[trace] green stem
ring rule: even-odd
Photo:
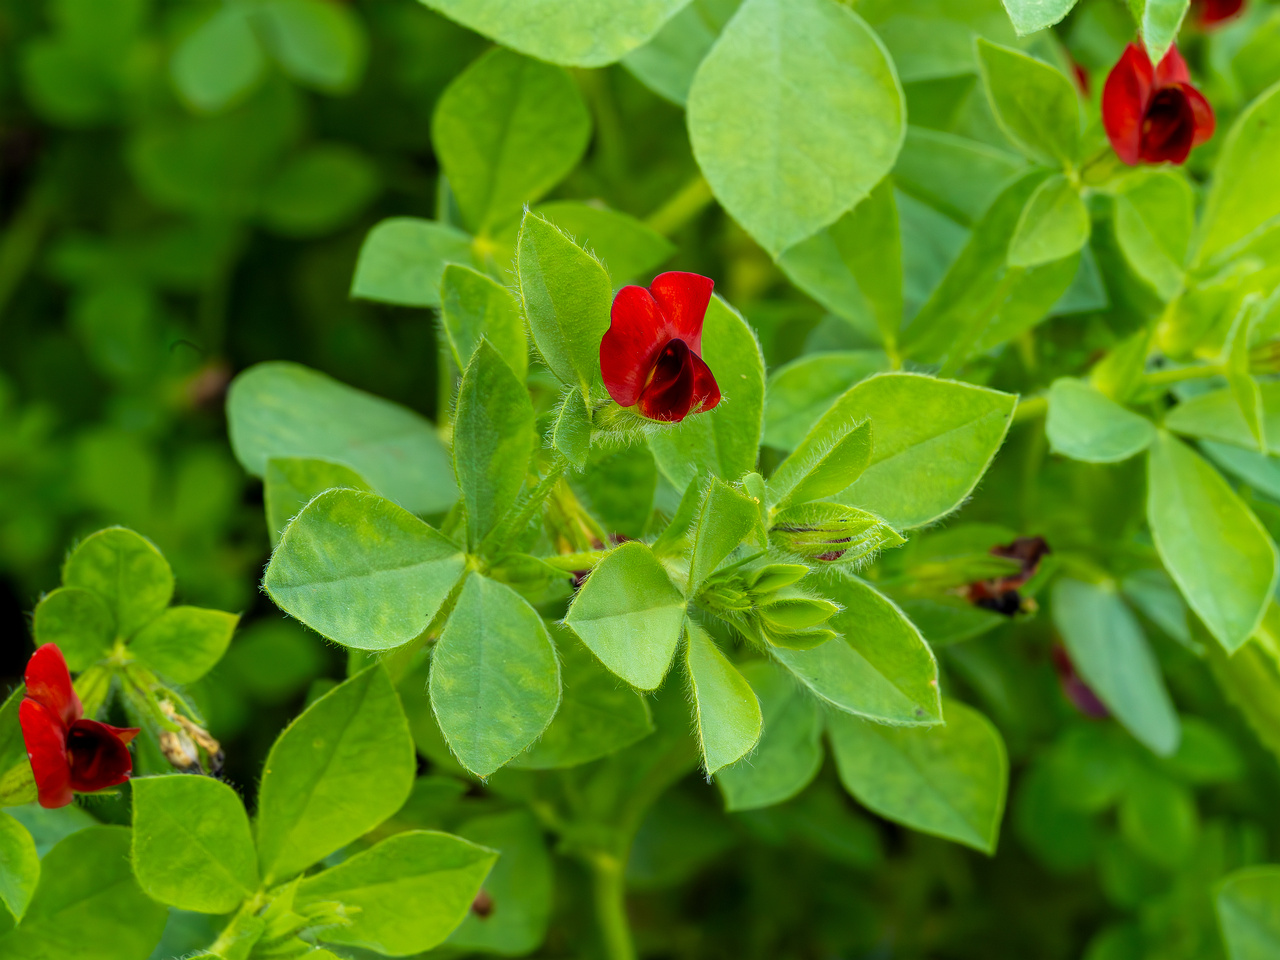
[[[1144,375],[1144,385],[1157,388],[1188,380],[1201,379],[1221,375],[1222,369],[1220,365],[1204,365],[1160,370]]]
[[[709,183],[701,174],[697,174],[677,193],[661,207],[649,216],[646,221],[648,226],[664,236],[670,236],[691,221],[705,209],[714,199]]]
[[[496,529],[481,547],[481,553],[487,556],[495,555],[504,549],[525,530],[537,510],[541,508],[555,486],[568,467],[568,460],[557,451],[546,473],[528,497],[514,520]]]
[[[625,863],[621,858],[602,852],[591,857],[588,862],[592,877],[593,902],[607,960],[636,960],[637,956],[631,934],[626,910]]]
[[[557,569],[573,572],[591,569],[605,557],[611,551],[605,550],[599,550],[577,553],[552,555],[542,558],[544,562]]]
[[[1017,424],[1026,422],[1043,416],[1047,413],[1048,405],[1047,396],[1042,394],[1026,397],[1021,397],[1013,415],[1013,423]]]

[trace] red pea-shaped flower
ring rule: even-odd
[[[1153,67],[1145,48],[1132,42],[1107,77],[1102,99],[1103,124],[1115,152],[1124,163],[1131,166],[1141,163],[1184,163],[1192,147],[1207,141],[1214,132],[1215,122],[1212,107],[1191,83],[1187,65],[1175,47],[1171,47],[1158,66]]]
[[[42,807],[57,808],[71,803],[74,792],[91,792],[124,783],[132,772],[132,762],[127,745],[140,731],[136,728],[119,728],[84,718],[82,705],[73,688],[65,660],[56,644],[44,644],[35,651],[28,663],[25,674],[26,693],[19,707],[19,719]]]
[[[1211,28],[1236,16],[1242,9],[1244,5],[1244,0],[1193,0],[1192,7],[1194,21],[1202,28]]]
[[[718,404],[722,395],[712,373],[701,357],[702,327],[714,284],[711,279],[692,273],[670,272],[657,276],[648,289],[637,286],[623,286],[613,301],[610,326],[600,343],[600,360],[604,384],[613,400],[623,407],[635,406],[643,417],[657,421],[678,422],[693,413],[710,410]]]

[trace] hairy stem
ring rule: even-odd
[[[592,875],[593,902],[597,921],[608,960],[634,960],[637,956],[632,938],[626,910],[625,869],[624,860],[611,854],[598,853],[587,862]]]

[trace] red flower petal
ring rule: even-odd
[[[1140,154],[1142,160],[1153,163],[1171,162],[1177,164],[1184,163],[1192,146],[1196,130],[1196,118],[1184,89],[1190,89],[1188,85],[1179,84],[1158,89],[1149,105],[1142,124]]]
[[[1194,4],[1197,8],[1197,22],[1203,27],[1210,27],[1236,16],[1244,6],[1244,0],[1199,0]]]
[[[642,415],[650,419],[678,423],[691,413],[712,408],[720,401],[720,391],[709,368],[682,340],[674,339],[667,343],[654,364],[652,376],[639,397],[638,408]]]
[[[1197,146],[1205,142],[1213,135],[1216,125],[1215,116],[1212,107],[1199,90],[1189,84],[1182,84],[1181,88],[1186,98],[1193,117],[1194,129],[1192,145]]]
[[[1175,46],[1170,46],[1166,54],[1159,64],[1155,69],[1154,80],[1156,87],[1163,87],[1181,83],[1190,83],[1191,78],[1186,62]]]
[[[693,354],[692,361],[694,377],[693,398],[695,403],[694,412],[707,412],[717,406],[721,399],[721,393],[713,374],[709,368],[699,355]]]
[[[57,808],[72,802],[71,770],[66,749],[66,729],[57,712],[46,707],[35,699],[25,696],[19,707],[19,720],[38,793],[38,801],[43,808]]]
[[[1103,91],[1102,102],[1103,123],[1108,137],[1119,158],[1128,165],[1137,165],[1141,158],[1141,141],[1143,120],[1152,95],[1153,70],[1149,57],[1141,46],[1131,42],[1108,75]]]
[[[116,732],[120,729],[88,719],[79,719],[72,725],[67,735],[66,750],[70,765],[70,784],[72,789],[82,792],[92,792],[125,782],[132,770],[132,760],[125,740]],[[137,729],[125,731],[131,740]]]
[[[26,697],[37,702],[60,717],[62,724],[66,726],[83,716],[83,708],[73,688],[65,659],[56,645],[49,643],[38,648],[29,660],[25,673]]]
[[[650,286],[650,292],[670,324],[671,336],[681,338],[697,356],[701,356],[701,339],[704,320],[714,286],[714,280],[697,274],[685,272],[667,272],[656,277]]]

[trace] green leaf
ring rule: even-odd
[[[80,543],[70,555],[63,568],[63,585],[92,591],[103,599],[114,617],[116,634],[121,637],[130,637],[141,627],[156,617],[168,606],[174,590],[174,578],[168,563],[153,543],[138,534],[122,527],[113,527],[95,533]]]
[[[563,396],[552,429],[552,439],[555,449],[562,453],[577,470],[585,468],[590,451],[592,428],[590,414],[580,388],[574,387]]]
[[[263,0],[254,12],[262,21],[263,35],[268,41],[273,55],[289,77],[302,84],[329,93],[345,93],[355,88],[362,76],[368,52],[368,41],[361,20],[347,7],[322,0]]]
[[[550,222],[534,214],[525,213],[517,245],[516,266],[522,308],[537,349],[554,374],[565,384],[579,387],[585,397],[599,396],[602,391],[599,355],[599,344],[610,323],[612,286],[604,267]]]
[[[881,723],[916,725],[940,724],[942,716],[937,667],[932,651],[905,613],[867,583],[845,574],[829,574],[821,579],[821,591],[844,608],[826,624],[842,635],[809,651],[772,647],[770,653],[816,696],[837,709]]]
[[[460,370],[465,370],[482,338],[487,339],[511,368],[518,380],[524,382],[528,365],[528,343],[518,304],[509,290],[483,274],[465,265],[451,263],[445,266],[442,278],[441,301],[441,319],[455,362]]]
[[[95,826],[77,831],[56,844],[43,859],[39,882],[20,923],[6,935],[0,936],[0,954],[7,960],[50,960],[73,957],[77,960],[144,960],[160,939],[168,912],[139,890],[130,862],[130,831],[118,826]]]
[[[145,665],[174,683],[189,684],[199,679],[223,657],[239,620],[238,614],[189,606],[176,606],[168,609],[136,634],[128,646],[129,652]]]
[[[1208,645],[1207,654],[1215,679],[1229,701],[1240,711],[1260,742],[1276,756],[1280,758],[1280,657],[1276,653],[1277,632],[1267,627],[1270,615],[1265,618],[1257,634],[1231,655],[1214,645]],[[1276,610],[1274,602],[1270,607],[1273,614]]]
[[[1052,167],[1073,167],[1079,160],[1081,115],[1079,98],[1070,80],[1055,68],[1022,52],[978,38],[976,46],[983,82],[993,111],[1002,129],[1013,145],[1032,159]]]
[[[589,202],[563,200],[544,203],[534,208],[534,213],[552,222],[586,249],[591,250],[605,267],[615,287],[630,279],[647,274],[672,256],[677,248],[671,242],[644,222],[624,213]]]
[[[473,259],[470,236],[449,224],[413,217],[393,217],[381,221],[370,230],[361,246],[350,288],[352,297],[414,307],[439,307],[442,275],[447,262],[471,263]]]
[[[347,488],[362,491],[370,491],[369,485],[356,471],[343,464],[323,459],[303,457],[270,457],[267,461],[264,476],[264,496],[267,524],[273,547],[277,544],[285,528],[314,497],[327,490],[335,488]]]
[[[609,670],[638,689],[654,690],[661,684],[678,644],[685,616],[685,601],[650,548],[640,541],[623,543],[598,563],[573,600],[564,621]]]
[[[819,352],[805,355],[772,371],[766,386],[763,439],[764,444],[783,450],[793,450],[821,417],[850,386],[875,373],[888,371],[888,357],[880,351]]]
[[[72,671],[81,671],[109,655],[116,638],[115,619],[105,600],[96,592],[75,587],[61,587],[44,596],[34,611],[32,629],[37,646],[52,642],[58,646]]]
[[[1280,951],[1280,866],[1255,866],[1236,871],[1223,880],[1216,890],[1215,907],[1230,960],[1266,960]]]
[[[316,496],[285,530],[264,575],[263,588],[278,606],[331,640],[356,649],[375,650],[395,648],[417,637],[425,630],[466,569],[463,552],[433,528],[390,501],[374,494],[337,488]]]
[[[406,408],[339,383],[325,375],[294,363],[274,362],[255,365],[238,376],[230,387],[227,404],[228,429],[233,450],[248,473],[264,477],[270,458],[293,457],[326,459],[351,468],[377,490],[416,514],[444,512],[457,497],[448,455],[432,423]]]
[[[1220,441],[1256,451],[1258,443],[1234,393],[1228,388],[1197,394],[1180,403],[1166,416],[1164,425],[1173,432],[1189,436]],[[1280,383],[1265,382],[1258,385],[1262,417],[1259,425],[1264,436],[1268,438],[1268,452],[1280,453]]]
[[[476,549],[510,510],[524,484],[538,439],[534,424],[535,417],[529,393],[523,381],[518,380],[500,354],[483,339],[472,356],[463,376],[457,400],[453,441],[454,468],[466,508],[468,540],[472,550]]]
[[[270,885],[291,877],[367,832],[398,810],[410,793],[415,771],[413,742],[398,697],[384,669],[375,665],[358,673],[316,700],[286,728],[272,747],[265,764],[259,792],[257,827],[258,853],[264,884]]]
[[[579,89],[565,69],[497,47],[487,52],[454,78],[438,100],[432,122],[432,139],[435,151],[467,225],[476,233],[488,233],[503,221],[518,218],[523,207],[543,195],[575,167],[586,148],[591,132],[591,120]]]
[[[554,881],[553,864],[537,821],[526,809],[470,819],[457,830],[460,835],[473,842],[499,851],[499,858],[483,887],[493,903],[493,912],[484,919],[471,912],[449,938],[449,945],[465,951],[476,950],[512,956],[528,954],[537,949],[545,938],[552,908]]]
[[[784,802],[802,791],[816,776],[823,759],[821,740],[823,722],[817,701],[805,693],[786,673],[765,661],[753,661],[740,665],[739,670],[759,698],[763,720],[763,730],[757,750],[749,757],[718,772],[716,780],[725,798],[726,808],[732,811],[756,809]]]
[[[0,902],[16,920],[20,921],[36,889],[40,875],[40,861],[33,838],[24,825],[0,810]]]
[[[1227,651],[1234,652],[1249,638],[1260,621],[1277,583],[1277,551],[1265,528],[1229,486],[1219,473],[1183,443],[1161,430],[1149,451],[1147,516],[1159,556],[1188,603]]]
[[[974,226],[968,241],[903,334],[903,352],[922,363],[941,364],[944,375],[960,367],[966,360],[1002,344],[1041,322],[1068,288],[1076,274],[1080,259],[1074,256],[1032,268],[1010,267],[1006,256],[1026,202],[1046,177],[1042,170],[1033,170],[1007,186]]]
[[[249,821],[240,798],[231,787],[208,776],[177,774],[132,780],[133,812],[132,861],[140,885],[152,898],[179,909],[217,914],[228,913],[256,891],[259,884],[258,863]]]
[[[471,29],[500,43],[533,57],[568,66],[599,67],[615,62],[650,39],[688,0],[526,0],[514,14],[506,0],[422,0],[430,7]]]
[[[465,919],[481,886],[497,858],[497,852],[448,834],[423,830],[410,830],[390,837],[328,869],[304,879],[297,888],[297,907],[328,901],[343,903],[352,919],[350,924],[333,926],[319,933],[322,940],[354,946],[393,956],[406,956],[435,948]]]
[[[1196,845],[1200,827],[1195,797],[1189,788],[1165,776],[1144,772],[1128,784],[1120,805],[1118,820],[1121,834],[1129,845],[1150,861],[1169,869],[1175,869],[1187,860]]]
[[[774,257],[835,220],[865,197],[893,166],[905,131],[905,100],[892,63],[877,37],[849,7],[820,0],[745,0],[698,68],[688,96],[687,118],[695,157],[721,205]]]
[[[536,743],[513,761],[512,766],[525,769],[556,769],[576,766],[617,752],[650,734],[654,729],[647,702],[634,691],[618,684],[617,679],[570,631],[558,627],[552,629],[561,665],[562,698],[554,719]]]
[[[1173,44],[1190,4],[1190,0],[1128,0],[1128,4],[1137,21],[1140,35],[1153,63],[1159,63]]]
[[[1007,149],[965,136],[909,125],[902,152],[894,169],[893,179],[901,188],[958,223],[969,225],[979,220],[995,199],[1025,168],[1024,158]]]
[[[1263,454],[1234,445],[1205,440],[1198,444],[1202,452],[1221,469],[1235,476],[1255,490],[1274,500],[1280,500],[1280,460],[1273,454]]]
[[[767,484],[769,506],[781,508],[791,504],[802,504],[836,495],[858,479],[869,464],[873,452],[872,423],[868,420],[839,424],[824,416],[798,445],[792,454],[775,469]]]
[[[1062,20],[1076,4],[1076,0],[1002,0],[1019,37],[1024,36],[1052,26]]]
[[[870,419],[876,438],[869,465],[859,478],[835,499],[839,502],[869,510],[900,530],[932,523],[956,509],[972,491],[1004,439],[1016,402],[1015,396],[968,384],[905,373],[872,376],[846,391],[821,420],[822,433],[811,431],[810,442],[817,444],[843,424]]]
[[[727,658],[710,636],[698,625],[689,622],[687,629],[686,664],[693,695],[699,741],[705,771],[708,777],[743,757],[752,750],[760,738],[763,721],[760,704],[749,683]]]
[[[183,40],[174,52],[170,65],[170,74],[177,92],[187,105],[201,112],[216,112],[231,106],[252,92],[266,75],[267,59],[252,25],[253,7],[237,4],[218,7],[210,17]]]
[[[1011,267],[1030,268],[1060,260],[1079,251],[1088,242],[1091,226],[1089,213],[1077,189],[1062,174],[1055,174],[1042,182],[1028,200],[1020,216],[1008,249],[1008,261]]]
[[[1155,440],[1155,428],[1148,419],[1125,408],[1083,380],[1063,377],[1054,381],[1048,394],[1049,406],[1046,422],[1046,433],[1052,451],[1080,461],[1095,463],[1110,463],[1122,461],[1146,449]]]
[[[0,705],[0,807],[16,806],[37,800],[37,791],[19,719],[19,709],[25,694],[25,687],[19,684]]]
[[[840,713],[828,713],[828,728],[841,783],[860,802],[875,813],[916,830],[949,839],[994,855],[1007,791],[1008,762],[1004,743],[994,726],[981,713],[957,701],[946,702],[946,726],[923,729],[886,726]]]
[[[764,406],[764,360],[752,329],[739,314],[717,297],[712,297],[703,327],[703,358],[716,378],[723,395],[720,404],[709,412],[695,415],[650,436],[649,444],[660,469],[678,490],[684,490],[700,470],[733,482],[755,469],[758,457]]]
[[[1116,237],[1125,258],[1136,273],[1149,284],[1163,300],[1168,301],[1182,288],[1183,270],[1194,224],[1195,195],[1185,178],[1169,170],[1155,169],[1127,179],[1115,198],[1114,223]]]
[[[1270,229],[1274,229],[1280,215],[1280,183],[1256,162],[1258,157],[1275,156],[1280,150],[1280,88],[1273,86],[1245,109],[1237,118],[1221,143],[1212,185],[1206,200],[1194,247],[1193,265],[1202,265],[1224,261]]]
[[[631,73],[652,90],[679,106],[685,105],[696,70],[728,20],[740,4],[742,0],[692,0],[670,19],[649,42],[626,55],[622,63]]]
[[[1053,615],[1076,670],[1099,698],[1133,736],[1159,756],[1169,756],[1177,749],[1180,738],[1180,725],[1157,662],[1137,620],[1114,588],[1065,578],[1053,585]]]
[[[686,595],[691,597],[696,595],[698,589],[719,566],[760,524],[759,505],[749,497],[716,478],[712,478],[706,489],[700,510],[692,529],[692,541],[689,554],[689,568]]]
[[[877,330],[880,342],[890,346],[894,345],[903,317],[903,267],[898,215],[892,180],[886,177],[860,202],[828,227],[786,250],[779,259],[779,265],[794,283],[836,314],[849,320],[859,328]]]
[[[292,157],[263,188],[261,214],[265,225],[274,232],[287,237],[306,238],[327,234],[349,223],[376,195],[380,187],[378,170],[368,155],[345,144],[337,143],[317,143],[309,146]]]
[[[451,750],[469,771],[485,778],[523,751],[546,730],[560,702],[560,671],[554,648],[540,616],[520,595],[501,583],[474,574],[467,580],[431,657],[430,694],[433,710]]]

